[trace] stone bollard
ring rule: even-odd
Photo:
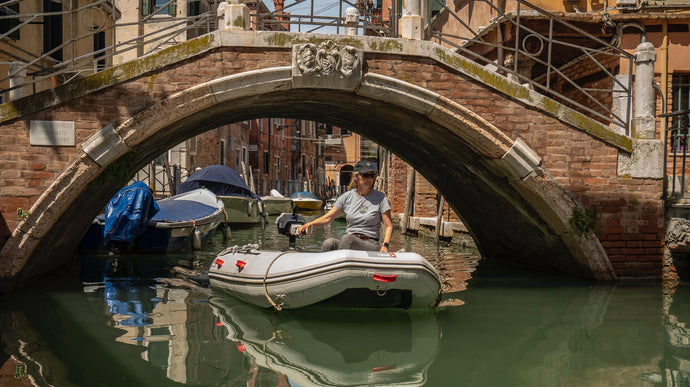
[[[358,35],[357,26],[359,22],[359,12],[356,8],[352,7],[348,7],[345,12],[345,34],[351,36]]]
[[[406,39],[421,40],[423,39],[423,33],[421,11],[421,0],[403,0],[402,15],[400,21],[400,31],[401,37]]]
[[[219,4],[217,10],[217,16],[219,20],[219,29],[232,30],[250,30],[250,15],[248,6],[239,0],[231,0],[230,4],[224,1]]]
[[[656,139],[655,101],[654,80],[654,65],[656,57],[655,49],[653,44],[649,42],[643,42],[636,48],[635,57],[635,74],[634,97],[633,138],[640,139]]]
[[[8,71],[9,73],[9,84],[10,88],[26,83],[27,69],[21,69],[27,65],[22,62],[15,61],[10,63]],[[12,101],[26,96],[26,91],[24,87],[20,87],[9,92],[9,100]]]
[[[655,100],[655,93],[653,85],[654,79],[654,64],[656,56],[653,44],[649,42],[643,42],[636,48],[635,59],[634,112],[632,126],[632,134],[633,146],[632,153],[628,156],[619,153],[618,174],[623,175],[628,174],[634,178],[649,178],[662,179],[664,175],[663,165],[664,157],[664,141],[656,139]]]

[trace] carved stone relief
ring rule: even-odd
[[[297,80],[298,86],[303,87],[315,87],[328,85],[333,86],[333,82],[342,83],[343,88],[351,88],[353,84],[358,84],[361,78],[362,66],[362,51],[350,46],[340,46],[329,40],[318,44],[309,43],[293,46],[293,81]]]

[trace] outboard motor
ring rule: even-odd
[[[278,228],[278,232],[289,237],[289,246],[291,249],[295,249],[296,236],[299,236],[298,230],[299,226],[305,224],[306,222],[303,216],[294,212],[292,213],[282,213],[276,220],[276,224]]]

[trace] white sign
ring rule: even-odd
[[[30,145],[45,146],[75,146],[75,122],[71,121],[32,121],[30,123]]]

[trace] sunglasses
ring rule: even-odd
[[[376,177],[376,173],[365,173],[363,174],[359,174],[364,178],[374,178]]]

